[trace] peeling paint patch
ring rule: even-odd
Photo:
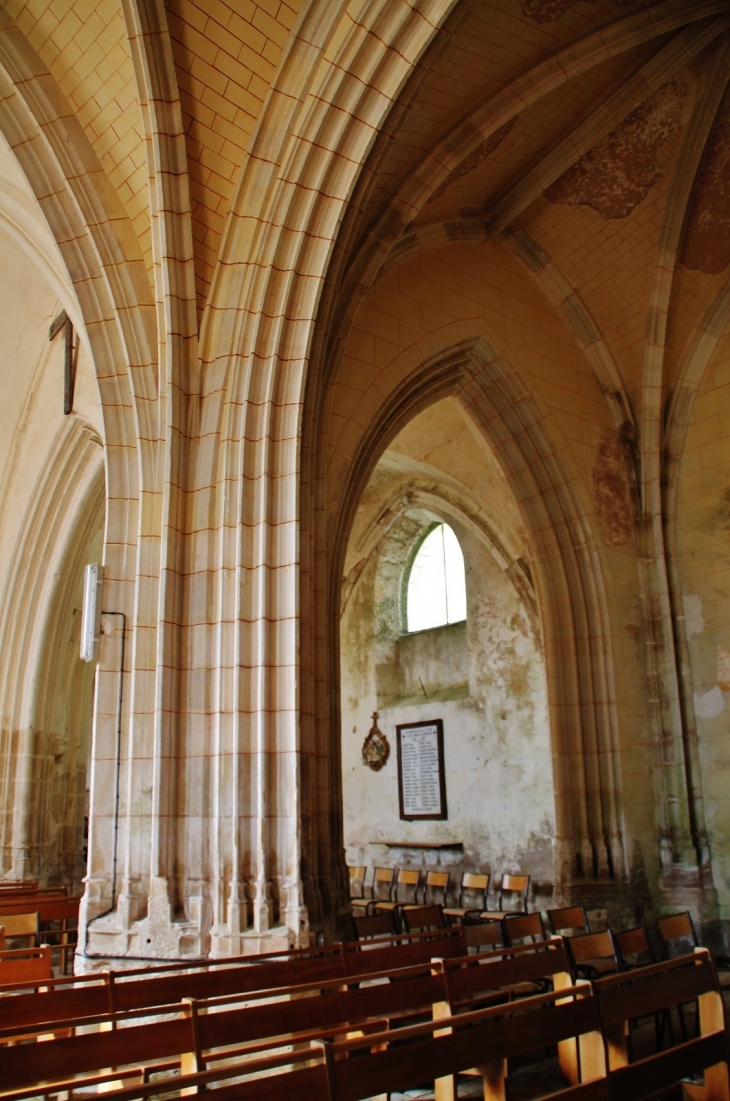
[[[693,594],[683,596],[683,604],[687,637],[692,638],[700,634],[705,629],[705,623],[702,610],[702,602],[700,596]]]
[[[730,263],[730,113],[726,112],[717,122],[709,139],[694,186],[685,236],[681,262],[687,268],[711,274],[722,273]]]
[[[587,204],[607,219],[624,218],[643,200],[662,175],[657,155],[681,130],[683,109],[689,94],[688,87],[677,79],[663,85],[545,191],[546,198],[553,202],[571,205]]]
[[[593,472],[594,494],[596,509],[602,528],[602,537],[604,545],[625,545],[633,541],[633,522],[631,502],[625,466],[624,449],[620,440],[608,436],[599,442],[598,454]]]
[[[485,161],[490,155],[501,143],[511,130],[517,120],[516,116],[496,130],[465,158],[456,167],[433,193],[427,201],[426,205],[438,199],[454,181],[468,174]]]
[[[716,646],[717,658],[717,685],[723,691],[730,691],[730,652],[721,645]]]
[[[724,698],[721,690],[717,685],[708,691],[703,693],[694,692],[695,711],[698,718],[705,719],[710,719],[718,716],[724,709]]]
[[[539,23],[548,22],[559,18],[574,6],[577,0],[523,0],[522,9],[524,15]],[[634,0],[611,0],[616,6],[625,6],[634,2]]]

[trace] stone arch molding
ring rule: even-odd
[[[486,438],[500,464],[525,520],[541,612],[549,692],[556,821],[556,889],[566,898],[574,881],[625,877],[629,871],[620,808],[616,722],[610,637],[601,565],[581,499],[551,432],[548,417],[515,369],[483,336],[452,346],[415,370],[393,393],[357,452],[342,498],[341,518],[333,544],[331,607],[338,607],[344,555],[358,502],[380,455],[408,421],[433,402],[448,396],[456,398]]]
[[[59,575],[78,575],[83,565],[80,560],[104,500],[104,463],[102,443],[96,431],[76,415],[63,423],[48,453],[44,469],[36,485],[15,548],[0,609],[0,644],[4,658],[1,668],[0,698],[3,702],[0,731],[0,790],[3,795],[2,805],[13,810],[0,818],[1,877],[24,878],[34,869],[27,867],[34,803],[33,797],[35,728],[44,704],[47,640],[55,625],[49,622],[59,601],[53,599]]]
[[[438,481],[413,476],[398,487],[380,510],[380,516],[372,518],[372,522],[355,548],[356,560],[343,579],[340,600],[340,615],[344,612],[361,575],[374,556],[379,556],[384,542],[404,514],[416,508],[442,517],[448,524],[454,519],[472,532],[492,557],[496,565],[509,578],[532,618],[539,639],[538,609],[534,587],[520,559],[499,529],[499,520],[488,507],[469,499],[459,485],[440,472]]]

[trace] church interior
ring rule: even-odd
[[[730,969],[730,5],[727,0],[1,0],[0,26],[0,375],[0,602],[0,1029],[18,914],[35,916],[33,952],[50,936],[53,983],[122,973],[265,958],[342,960],[365,927],[413,952],[429,939],[407,907],[439,907],[437,946],[414,960],[510,948],[504,921],[539,916],[539,943],[566,930],[609,937],[617,972],[625,971],[615,937],[640,930],[655,967],[680,916],[698,976]],[[345,1054],[324,1058],[330,1100],[363,1097],[345,1077]],[[716,989],[698,990],[697,1033],[721,1029]],[[591,1047],[575,1030],[557,1051],[585,1051],[567,1082],[585,1083]],[[570,990],[605,974],[578,966],[575,940]],[[434,1062],[437,1101],[454,1101],[446,1080]],[[199,1044],[184,1072],[208,1078]],[[707,1101],[729,1097],[719,1082],[706,1072]]]

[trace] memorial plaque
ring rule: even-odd
[[[444,766],[443,733],[443,724],[441,720],[426,721],[396,726],[400,809],[400,818],[404,820],[427,819],[438,820],[447,818]]]

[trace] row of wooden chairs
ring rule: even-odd
[[[405,906],[440,904],[450,920],[462,920],[469,914],[480,915],[487,921],[512,912],[526,912],[530,881],[529,875],[504,872],[500,879],[496,908],[489,910],[488,900],[491,877],[489,873],[463,872],[460,881],[456,905],[447,905],[451,877],[450,872],[435,869],[375,867],[368,886],[366,866],[349,867],[350,883],[350,901],[353,912],[371,913],[398,910]]]
[[[426,953],[461,942],[465,929],[443,930],[438,938],[404,941],[387,949],[397,966],[344,977],[328,975],[329,956],[299,953],[274,964],[257,961],[232,970],[250,973],[249,989],[218,998],[109,1014],[75,1021],[62,1019],[55,1039],[32,1045],[19,1034],[27,1024],[16,1018],[13,1032],[0,1034],[0,1076],[4,1100],[17,1101],[28,1096],[102,1091],[117,1101],[207,1092],[213,1101],[287,1101],[296,1094],[310,1101],[353,1101],[436,1082],[438,1097],[455,1096],[454,1075],[479,1070],[486,1098],[504,1101],[510,1059],[555,1044],[570,1088],[551,1095],[555,1101],[641,1101],[697,1072],[704,1073],[708,1101],[730,1101],[728,1041],[716,973],[707,951],[575,986],[567,972],[566,942],[560,938],[480,956],[436,958],[425,971]],[[643,1014],[659,1013],[688,997],[699,1001],[700,1035],[649,1059],[633,1060],[628,1040],[630,1020]],[[518,982],[549,980],[554,989],[517,1000],[510,993]],[[273,975],[290,980],[292,959],[311,968],[308,981],[282,986]],[[384,950],[379,947],[350,954],[382,964]],[[432,1019],[424,1024],[408,1023],[426,1011]],[[214,967],[205,977],[221,976],[227,969]],[[10,1003],[22,1004],[23,995],[6,995]],[[420,962],[407,964],[420,944]]]
[[[647,927],[641,926],[615,933],[610,930],[592,933],[584,906],[547,910],[548,926],[538,911],[528,914],[508,914],[501,918],[475,924],[486,930],[478,943],[485,947],[512,947],[530,942],[535,943],[557,935],[566,936],[576,969],[576,976],[591,978],[610,971],[624,971],[635,967],[654,963],[693,951],[701,946],[689,911],[658,918],[654,924],[659,953]],[[447,927],[448,910],[437,904],[405,906],[400,913],[404,933]],[[352,915],[353,936],[357,940],[367,940],[380,936],[394,936],[398,931],[395,910]]]

